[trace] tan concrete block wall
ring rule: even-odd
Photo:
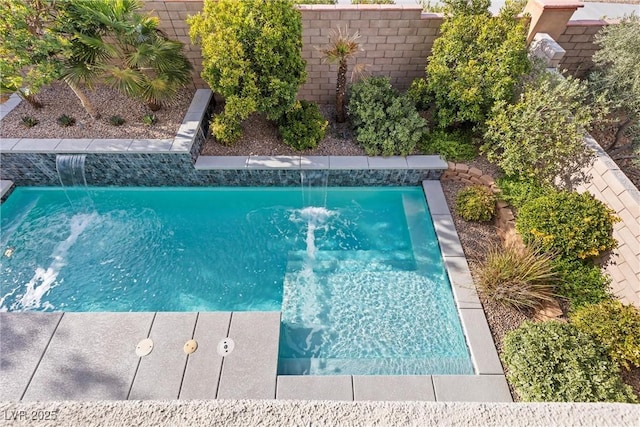
[[[337,66],[322,62],[322,54],[316,49],[326,46],[332,29],[347,28],[350,33],[357,32],[361,35],[359,42],[363,49],[350,64],[350,71],[357,64],[365,64],[368,74],[389,76],[394,86],[400,89],[407,89],[413,79],[423,76],[427,58],[430,54],[433,43],[439,33],[442,17],[434,14],[423,14],[420,5],[309,5],[300,7],[303,29],[303,57],[307,62],[307,81],[300,89],[298,98],[321,103],[330,103],[335,101]],[[191,44],[185,19],[202,10],[203,0],[146,0],[144,4],[144,9],[157,15],[161,21],[161,28],[171,38],[183,42],[188,56],[194,64],[194,83],[197,88],[209,88],[200,77],[202,59],[199,46]]]
[[[640,307],[640,192],[620,170],[613,160],[597,144],[589,135],[585,141],[588,146],[594,149],[597,155],[597,160],[589,171],[592,177],[592,181],[578,190],[581,191],[588,191],[616,212],[621,221],[614,226],[613,236],[618,242],[618,247],[613,251],[612,262],[607,266],[606,271],[612,279],[611,287],[614,294],[624,302]]]
[[[599,48],[593,43],[594,35],[599,32],[602,27],[609,24],[606,20],[582,20],[580,21],[569,21],[563,33],[556,41],[566,50],[566,54],[560,64],[560,70],[567,69],[572,75],[582,76],[593,67],[592,56]]]

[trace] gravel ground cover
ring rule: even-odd
[[[105,86],[97,86],[92,90],[86,90],[86,95],[101,114],[101,119],[95,120],[90,118],[76,97],[66,84],[57,82],[44,88],[36,97],[44,106],[38,109],[23,101],[0,122],[0,137],[5,138],[93,138],[160,139],[174,137],[191,102],[196,89],[188,88],[180,90],[175,97],[173,104],[156,112],[152,112],[140,102],[128,98]],[[61,127],[55,120],[62,114],[75,118],[76,122],[75,126]],[[153,113],[157,118],[157,123],[149,126],[142,122],[143,115]],[[29,127],[24,126],[21,119],[26,116],[34,117],[38,122],[37,126]],[[118,115],[125,119],[125,123],[119,127],[109,123],[109,117]]]

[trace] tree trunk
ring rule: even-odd
[[[159,111],[162,107],[162,105],[157,103],[151,102],[149,102],[145,104],[150,110],[154,112]]]
[[[78,98],[88,114],[92,119],[96,120],[100,118],[100,114],[95,108],[90,101],[82,91],[72,82],[66,81],[68,85]]]
[[[28,102],[33,108],[38,109],[42,108],[43,104],[32,94],[28,94],[26,93],[21,90],[18,91],[18,92],[21,98]]]
[[[347,60],[341,60],[339,64],[338,74],[337,78],[336,95],[336,107],[337,117],[336,119],[338,123],[344,123],[346,119],[345,110],[346,79],[347,69]]]

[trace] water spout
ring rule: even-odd
[[[65,154],[65,155],[56,155],[56,168],[61,186],[66,187],[87,186],[85,174],[85,166],[86,154]]]

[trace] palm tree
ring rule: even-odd
[[[346,77],[348,69],[348,60],[361,50],[358,40],[360,37],[359,33],[349,34],[345,27],[344,34],[341,29],[333,30],[329,37],[329,47],[320,50],[323,55],[323,59],[331,63],[338,63],[338,70],[336,92],[336,102],[337,122],[342,123],[346,120],[345,109],[346,81]]]
[[[99,115],[79,89],[78,84],[82,83],[90,87],[97,81],[103,81],[127,96],[139,99],[155,112],[164,104],[170,104],[173,97],[179,88],[187,84],[191,78],[192,65],[182,52],[183,44],[169,39],[158,28],[159,22],[157,18],[137,13],[142,7],[138,0],[121,0],[117,2],[109,0],[81,0],[70,2],[67,11],[72,32],[73,54],[69,60],[63,78],[76,94],[89,114],[95,118]]]

